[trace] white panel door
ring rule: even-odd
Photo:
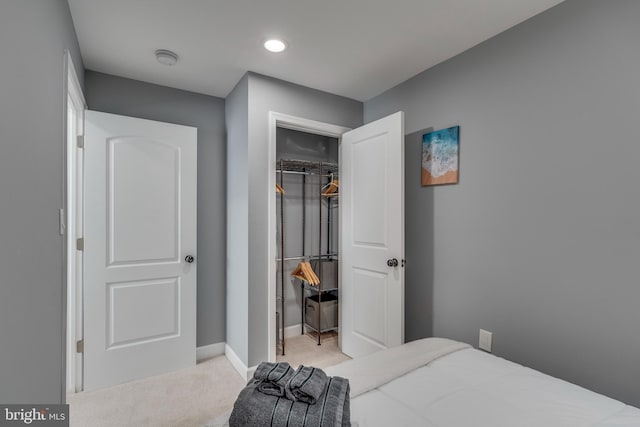
[[[85,127],[84,338],[84,391],[113,385],[194,365],[196,344],[196,264],[187,256],[196,256],[196,169],[197,129],[188,127],[91,111],[85,111]]]
[[[350,357],[359,357],[384,349],[402,344],[404,339],[404,112],[399,112],[343,134],[341,146],[341,289],[341,350]]]

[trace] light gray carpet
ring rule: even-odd
[[[212,421],[230,411],[237,396],[246,383],[223,355],[200,363],[194,367],[166,374],[95,391],[68,395],[67,400],[70,405],[70,427],[200,427],[204,425],[211,425]],[[287,356],[278,357],[278,361],[287,361],[295,368],[301,363],[324,368],[341,362],[350,358],[339,351],[336,337],[323,338],[321,346],[317,346],[314,338],[303,335],[286,340]]]
[[[277,362],[286,361],[295,369],[301,364],[308,365],[320,368],[325,368],[350,359],[350,358],[341,352],[338,346],[338,338],[337,334],[329,334],[323,334],[321,341],[321,345],[317,346],[317,338],[312,335],[300,335],[287,339],[285,343],[285,348],[286,352],[285,356],[280,356],[280,347],[277,351]]]
[[[70,406],[70,427],[140,427],[144,426],[173,427],[198,427],[229,410],[245,383],[224,355],[219,356],[187,369],[90,392],[68,395],[67,399]]]

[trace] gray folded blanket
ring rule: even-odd
[[[310,404],[315,404],[323,393],[327,385],[328,379],[327,375],[320,369],[308,366],[300,365],[288,382],[285,389],[286,397],[291,400],[304,402]]]
[[[257,389],[259,382],[251,381],[240,393],[234,405],[229,422],[230,427],[260,426],[285,427],[343,427],[350,426],[349,381],[340,377],[330,377],[323,393],[314,405],[310,405],[300,401],[295,401],[262,393]]]
[[[294,376],[294,371],[287,362],[274,363],[266,362],[262,362],[257,367],[253,377],[259,391],[268,395],[279,397],[285,396],[285,390],[287,382]]]

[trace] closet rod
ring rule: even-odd
[[[284,258],[284,262],[285,261],[300,260],[312,260],[320,258],[325,258],[334,257],[338,256],[338,253],[329,253],[331,254],[326,254],[318,256],[319,255],[308,255],[289,257]],[[283,261],[283,259],[277,257],[276,261],[278,262]]]
[[[289,174],[302,175],[318,175],[318,173],[309,171],[290,171],[277,169],[276,172],[279,173]],[[327,177],[336,176],[335,172],[332,176],[332,174],[323,174],[322,177]]]

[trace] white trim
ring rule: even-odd
[[[246,381],[249,381],[249,379],[253,378],[254,375],[257,368],[257,365],[249,368],[248,368],[247,372],[247,376]]]
[[[284,333],[285,339],[294,337],[302,335],[301,334],[301,327],[302,325],[303,324],[300,323],[286,327],[285,328]],[[305,331],[306,333],[306,328]]]
[[[196,362],[198,363],[217,356],[224,355],[225,353],[225,342],[218,342],[220,343],[209,344],[211,345],[201,346],[196,348]]]
[[[242,361],[231,347],[227,344],[225,344],[225,350],[224,354],[232,365],[244,380],[247,381],[247,377],[249,370],[245,364]]]
[[[265,180],[266,186],[266,194],[270,194],[267,213],[269,226],[268,239],[268,297],[266,302],[268,306],[268,315],[267,324],[268,332],[267,348],[268,359],[271,363],[276,361],[276,258],[277,251],[276,246],[276,194],[274,190],[276,182],[276,131],[278,127],[301,131],[340,139],[341,135],[352,129],[345,127],[270,111],[269,118],[268,160],[269,164],[268,175]]]
[[[67,89],[73,100],[75,105],[81,106],[83,110],[87,109],[87,105],[79,80],[77,76],[71,55],[69,51],[65,50],[66,63],[67,71]],[[83,131],[83,123],[81,128]]]
[[[276,120],[276,127],[316,134],[336,138],[340,138],[342,134],[352,129],[350,128],[304,118],[271,111],[269,111],[270,119],[272,118]]]
[[[82,253],[77,252],[75,248],[75,239],[81,236],[83,223],[82,210],[82,189],[83,175],[82,152],[77,149],[77,137],[84,134],[84,111],[86,107],[86,102],[75,70],[70,52],[65,49],[64,54],[64,108],[65,150],[64,217],[61,226],[61,233],[66,234],[64,255],[65,263],[65,278],[64,282],[66,301],[66,312],[65,323],[66,337],[65,350],[66,370],[65,393],[75,393],[83,390],[83,355],[76,352],[76,341],[83,339],[82,296]]]

